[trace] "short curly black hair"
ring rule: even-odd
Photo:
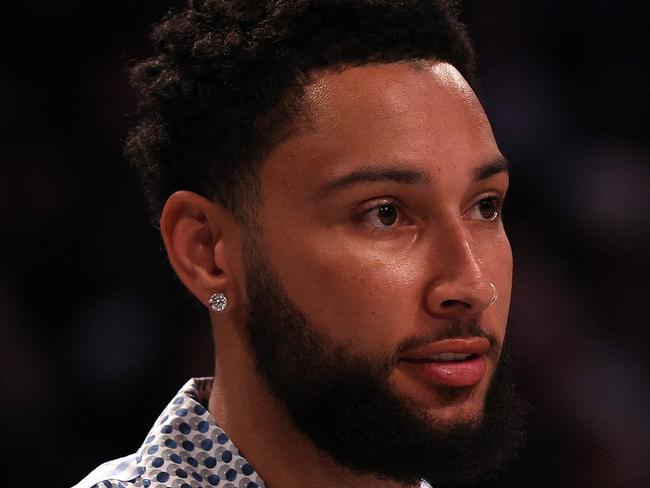
[[[450,0],[189,0],[186,8],[169,15],[154,27],[152,38],[157,54],[137,65],[131,71],[132,82],[139,94],[138,124],[130,131],[125,148],[127,156],[142,177],[153,220],[157,224],[166,199],[180,188],[193,191],[219,202],[238,217],[242,215],[256,184],[258,165],[273,147],[290,133],[304,86],[316,70],[339,69],[367,64],[427,59],[445,60],[455,66],[470,83],[474,84],[474,55],[465,26],[459,21],[457,4]]]

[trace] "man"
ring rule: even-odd
[[[191,380],[169,404],[136,454],[100,466],[77,487],[127,486],[348,487],[442,486],[488,476],[511,455],[521,436],[503,349],[511,290],[512,258],[500,213],[508,185],[508,168],[470,83],[472,55],[465,31],[446,2],[417,0],[195,1],[157,26],[153,36],[159,54],[134,68],[134,81],[141,94],[140,123],[131,133],[126,151],[140,172],[171,263],[182,283],[209,309],[216,352],[215,377]]]

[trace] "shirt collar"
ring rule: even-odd
[[[144,443],[135,454],[102,464],[72,488],[145,488],[157,486],[191,487],[200,486],[205,487],[220,486],[243,488],[265,488],[265,484],[254,469],[225,433],[216,423],[206,408],[212,387],[212,378],[196,378],[187,382],[163,411],[151,429]]]
[[[233,483],[236,487],[255,488],[266,486],[263,481],[222,429],[217,425],[205,406],[208,402],[212,386],[212,378],[196,378],[187,382],[161,414],[138,452],[139,460],[147,479],[175,486],[173,482],[185,480],[194,480],[207,486],[216,486],[225,482]]]
[[[190,379],[180,390],[159,416],[143,444],[135,454],[102,464],[73,488],[105,487],[196,486],[225,486],[243,488],[266,488],[265,483],[223,430],[216,423],[206,408],[211,393],[213,377]],[[419,488],[432,488],[423,479]]]

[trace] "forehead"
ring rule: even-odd
[[[415,115],[419,111],[442,115],[446,118],[451,115],[461,115],[468,111],[475,115],[483,113],[470,86],[456,69],[448,63],[432,61],[411,61],[387,64],[369,65],[336,71],[326,71],[315,74],[313,80],[306,88],[306,98],[315,122],[321,130],[327,130],[329,123],[353,122],[375,125],[397,115]]]
[[[487,160],[498,159],[499,153],[484,111],[471,88],[458,71],[448,63],[431,61],[414,63],[408,62],[373,65],[316,73],[305,89],[304,128],[277,146],[262,167],[262,179],[282,180],[288,186],[301,180],[307,185],[354,170],[356,166],[383,165],[397,161],[414,165],[429,172],[438,172],[446,168],[461,170]]]

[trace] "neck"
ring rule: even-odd
[[[270,488],[302,488],[330,486],[342,487],[395,488],[404,486],[395,482],[383,480],[370,475],[360,475],[340,466],[328,455],[319,449],[303,434],[296,429],[289,418],[284,405],[273,396],[263,380],[256,372],[252,355],[242,340],[243,334],[221,334],[217,337],[215,377],[209,404],[209,411]]]

